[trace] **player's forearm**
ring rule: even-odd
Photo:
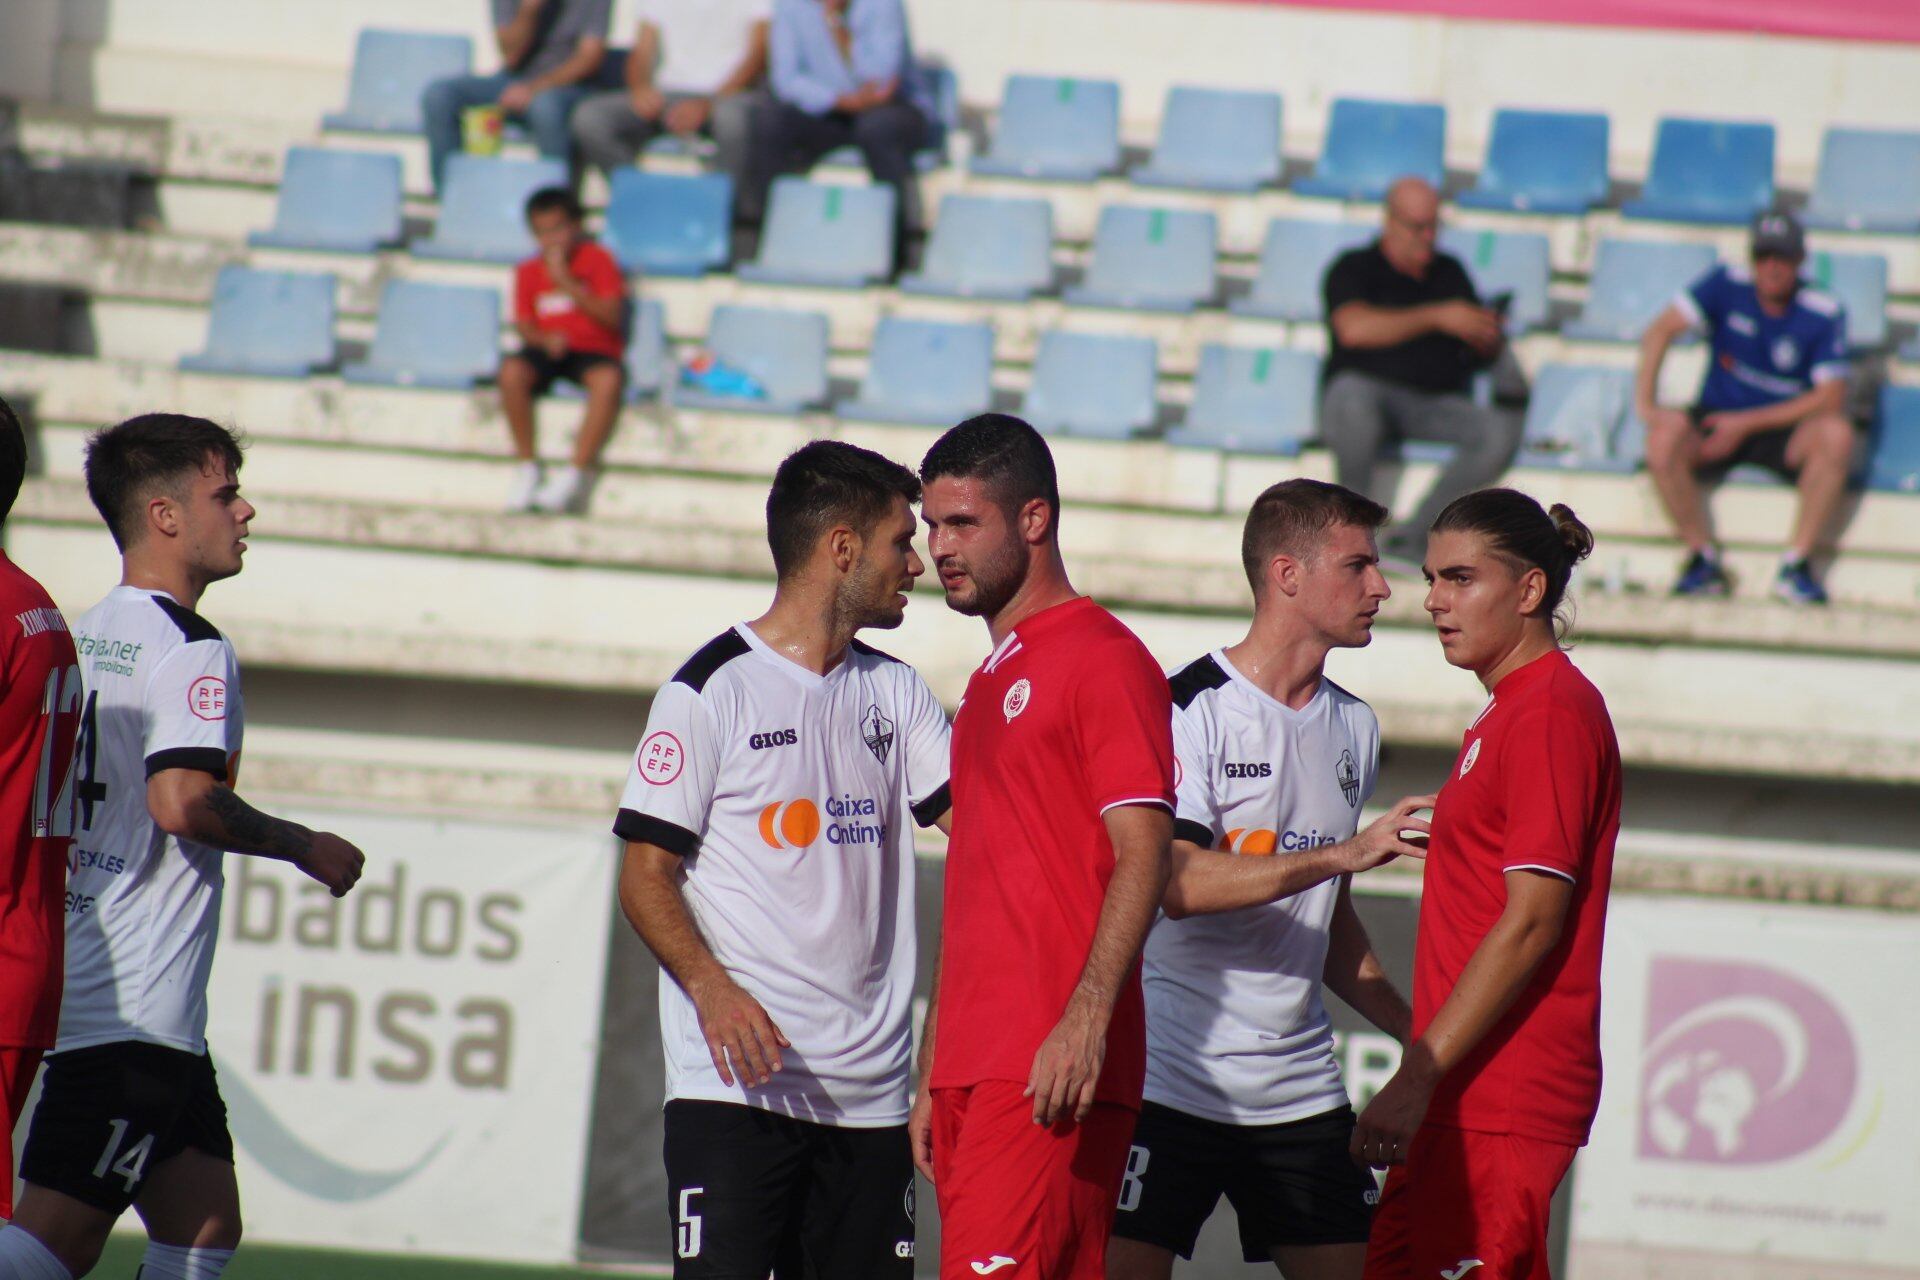
[[[518,64],[530,49],[537,30],[540,10],[543,6],[542,0],[524,0],[513,18],[505,25],[496,29],[496,40],[504,63],[510,68]]]
[[[1417,1042],[1408,1051],[1404,1065],[1436,1082],[1468,1056],[1514,1004],[1560,936],[1562,921],[1515,911],[1510,900],[1508,909],[1489,931],[1464,968],[1454,989]]]
[[[1835,379],[1817,384],[1799,395],[1777,403],[1750,410],[1750,421],[1755,431],[1775,430],[1796,425],[1803,420],[1814,415],[1839,411],[1845,403],[1846,384],[1844,380]]]
[[[1190,841],[1175,841],[1172,848],[1170,877],[1162,908],[1174,919],[1228,911],[1269,903],[1304,891],[1344,871],[1335,846],[1328,846],[1280,857],[1245,856],[1203,849]]]
[[[1440,329],[1439,312],[1435,303],[1396,309],[1357,301],[1344,304],[1333,315],[1334,327],[1341,345],[1355,348],[1374,348],[1396,346]]]
[[[1115,841],[1116,866],[1108,883],[1090,951],[1072,1000],[1104,1016],[1110,1015],[1124,983],[1138,957],[1165,893],[1169,875],[1170,816],[1162,810],[1142,811],[1159,817],[1157,824],[1132,821],[1128,839]]]
[[[929,1078],[933,1061],[937,1026],[939,991],[943,960],[943,933],[941,938],[936,939],[934,964],[929,989],[927,1009],[923,1023],[916,1070],[918,1080],[923,1087]]]
[[[204,773],[177,778],[162,774],[149,781],[148,810],[159,827],[172,836],[238,854],[267,857],[298,863],[312,850],[314,832],[305,826],[261,812],[246,803],[230,788]]]
[[[544,334],[535,324],[524,320],[516,320],[514,327],[524,345],[531,347],[538,347],[543,343]]]
[[[622,873],[619,889],[620,905],[631,926],[660,963],[688,994],[697,999],[700,991],[716,983],[731,980],[700,933],[677,883],[670,877],[649,869],[636,867],[631,853]]]
[[[746,54],[715,92],[714,97],[726,96],[752,88],[765,77],[768,67],[768,25],[763,21],[755,25]]]
[[[657,28],[651,23],[642,24],[640,33],[625,65],[625,84],[630,92],[640,92],[652,87],[654,70],[657,64],[659,38]]]
[[[553,89],[581,83],[597,73],[604,60],[606,50],[603,42],[592,38],[582,41],[568,59],[541,76],[532,78],[524,83],[529,91],[536,95]]]
[[[1644,332],[1639,343],[1639,353],[1635,376],[1635,402],[1637,411],[1644,416],[1658,404],[1658,384],[1666,355],[1679,330],[1668,315],[1663,313]]]
[[[594,322],[603,326],[616,328],[620,326],[625,317],[625,299],[619,296],[609,297],[589,293],[584,286],[576,281],[572,292],[580,308]]]
[[[1411,1038],[1412,1013],[1409,1004],[1390,979],[1374,951],[1364,926],[1352,905],[1348,891],[1343,888],[1330,925],[1328,953],[1322,974],[1325,986],[1375,1026],[1405,1045]]]

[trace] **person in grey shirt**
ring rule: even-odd
[[[461,147],[463,112],[472,107],[498,104],[509,116],[526,121],[542,157],[571,160],[570,117],[575,106],[600,79],[606,59],[611,0],[491,0],[493,21],[503,67],[493,74],[452,77],[431,83],[423,93],[422,104],[435,189],[443,183],[447,157]]]

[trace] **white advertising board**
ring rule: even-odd
[[[1570,1270],[1575,1280],[1687,1275],[1722,1280],[1881,1280],[1920,1276],[1920,1095],[1913,1070],[1920,1048],[1915,982],[1920,972],[1920,924],[1911,917],[1849,910],[1616,897],[1607,924],[1602,1035],[1606,1081],[1600,1116],[1578,1168]]]
[[[368,853],[364,879],[341,901],[283,863],[229,856],[221,935],[212,981],[209,1037],[230,1114],[249,1240],[528,1261],[571,1261],[575,1255],[605,971],[615,853],[611,837],[577,825],[550,828],[314,809],[289,815],[351,838]]]

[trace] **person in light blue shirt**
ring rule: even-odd
[[[782,172],[805,171],[831,150],[850,145],[859,148],[874,180],[896,189],[896,255],[900,250],[915,197],[913,153],[927,142],[934,109],[931,91],[915,64],[901,0],[776,0],[770,37],[770,79],[773,101],[758,114],[739,210],[742,221],[757,222],[764,214],[767,190]]]
[[[1789,215],[1767,214],[1755,221],[1750,266],[1717,266],[1678,295],[1642,336],[1636,406],[1648,429],[1647,462],[1658,492],[1690,556],[1673,591],[1684,596],[1726,595],[1730,587],[1705,504],[1703,485],[1742,463],[1762,466],[1797,486],[1800,498],[1796,522],[1773,587],[1776,595],[1795,604],[1825,604],[1828,596],[1807,565],[1809,558],[1834,524],[1856,458],[1857,432],[1845,413],[1851,369],[1844,311],[1838,299],[1799,278],[1805,254],[1803,231]],[[1687,409],[1660,406],[1656,399],[1661,366],[1670,343],[1689,330],[1703,330],[1709,347],[1708,369],[1695,404]]]

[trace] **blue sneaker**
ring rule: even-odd
[[[1778,598],[1793,604],[1813,606],[1821,606],[1829,603],[1829,597],[1823,587],[1813,576],[1805,560],[1795,560],[1782,563],[1773,585],[1773,594]]]
[[[1719,560],[1696,550],[1691,556],[1672,590],[1675,596],[1702,597],[1724,597],[1730,593],[1731,583]]]

